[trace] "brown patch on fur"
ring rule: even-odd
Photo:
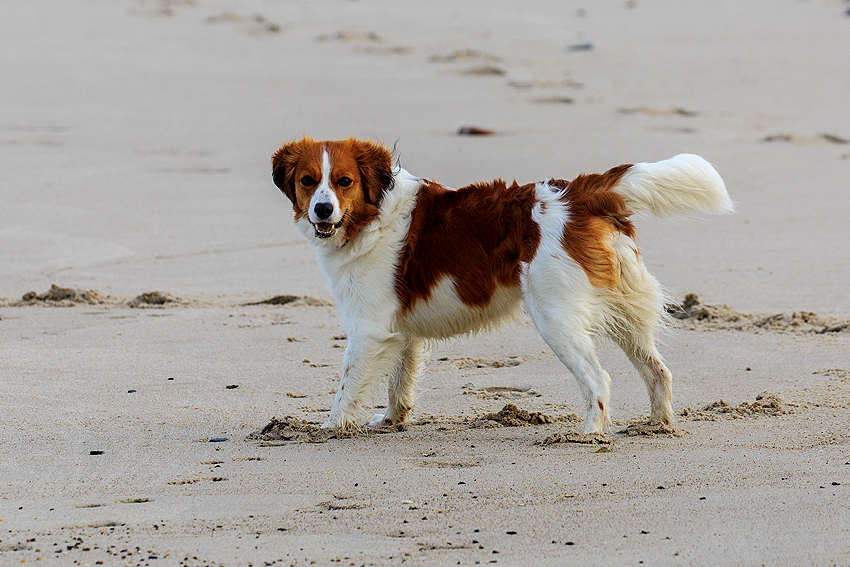
[[[600,410],[604,412],[604,407],[603,402],[599,399],[597,399],[597,404]]]
[[[613,232],[619,232],[634,239],[635,231],[623,199],[613,188],[631,165],[627,164],[613,168],[602,174],[580,175],[571,181],[557,180],[550,180],[548,184],[562,189],[567,188],[565,199],[569,206],[569,220],[565,225],[562,240],[562,245],[572,259],[581,266],[594,286],[614,289],[618,283],[618,270],[614,251],[609,244]]]
[[[272,157],[272,174],[275,185],[292,201],[296,221],[308,215],[309,204],[314,192],[322,181],[322,170],[323,152],[327,150],[331,167],[329,185],[336,195],[343,215],[343,229],[347,240],[353,240],[362,228],[378,215],[384,191],[391,189],[393,179],[391,153],[378,143],[350,138],[340,141],[315,142],[312,138],[306,138],[284,144]],[[316,184],[307,187],[300,182],[306,176],[310,176]],[[337,183],[345,176],[352,181],[349,186],[343,187]]]
[[[453,278],[459,298],[468,306],[486,306],[499,286],[519,286],[521,262],[530,262],[534,257],[541,238],[539,227],[531,218],[531,211],[536,201],[534,184],[519,186],[515,181],[510,187],[502,180],[470,185],[453,191],[426,179],[420,189],[397,271],[396,291],[405,311],[410,310],[418,300],[428,300],[433,288],[445,277]]]

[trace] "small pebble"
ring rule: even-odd
[[[640,533],[643,535],[647,535],[651,532],[642,530]]]
[[[666,489],[665,488],[664,486],[658,486],[657,489],[662,490]]]
[[[210,438],[209,442],[213,443],[217,443],[224,442],[228,441],[228,438],[218,437],[216,438]]]
[[[509,535],[517,535],[517,532],[515,531],[507,531],[506,534]]]
[[[458,135],[473,136],[486,136],[496,134],[493,131],[478,127],[472,126],[465,126],[460,128],[457,133]]]
[[[830,483],[834,486],[840,486],[840,483],[836,482],[835,482]]]
[[[239,388],[239,385],[237,384],[226,385],[226,389],[234,389]]]
[[[91,450],[89,453],[89,455],[100,455],[104,454],[104,451],[100,450]]]
[[[128,393],[136,393],[136,390],[135,389],[132,389],[128,390]]]

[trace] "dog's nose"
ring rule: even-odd
[[[333,213],[334,207],[331,203],[325,202],[318,202],[314,207],[314,211],[317,217],[321,220],[325,220],[329,218]]]

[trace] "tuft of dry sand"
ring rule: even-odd
[[[818,334],[850,332],[850,321],[842,320],[827,316],[821,316],[813,312],[805,311],[797,311],[790,313],[760,314],[744,313],[724,304],[718,305],[702,304],[696,294],[690,293],[685,296],[681,304],[668,306],[668,311],[674,319],[681,321],[682,327],[693,329],[725,329],[756,332],[765,331],[792,333],[813,333]]]

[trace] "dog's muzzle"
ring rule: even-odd
[[[314,228],[314,233],[316,237],[321,238],[328,238],[332,237],[335,233],[337,229],[341,227],[344,219],[339,222],[335,224],[325,222],[311,223]]]

